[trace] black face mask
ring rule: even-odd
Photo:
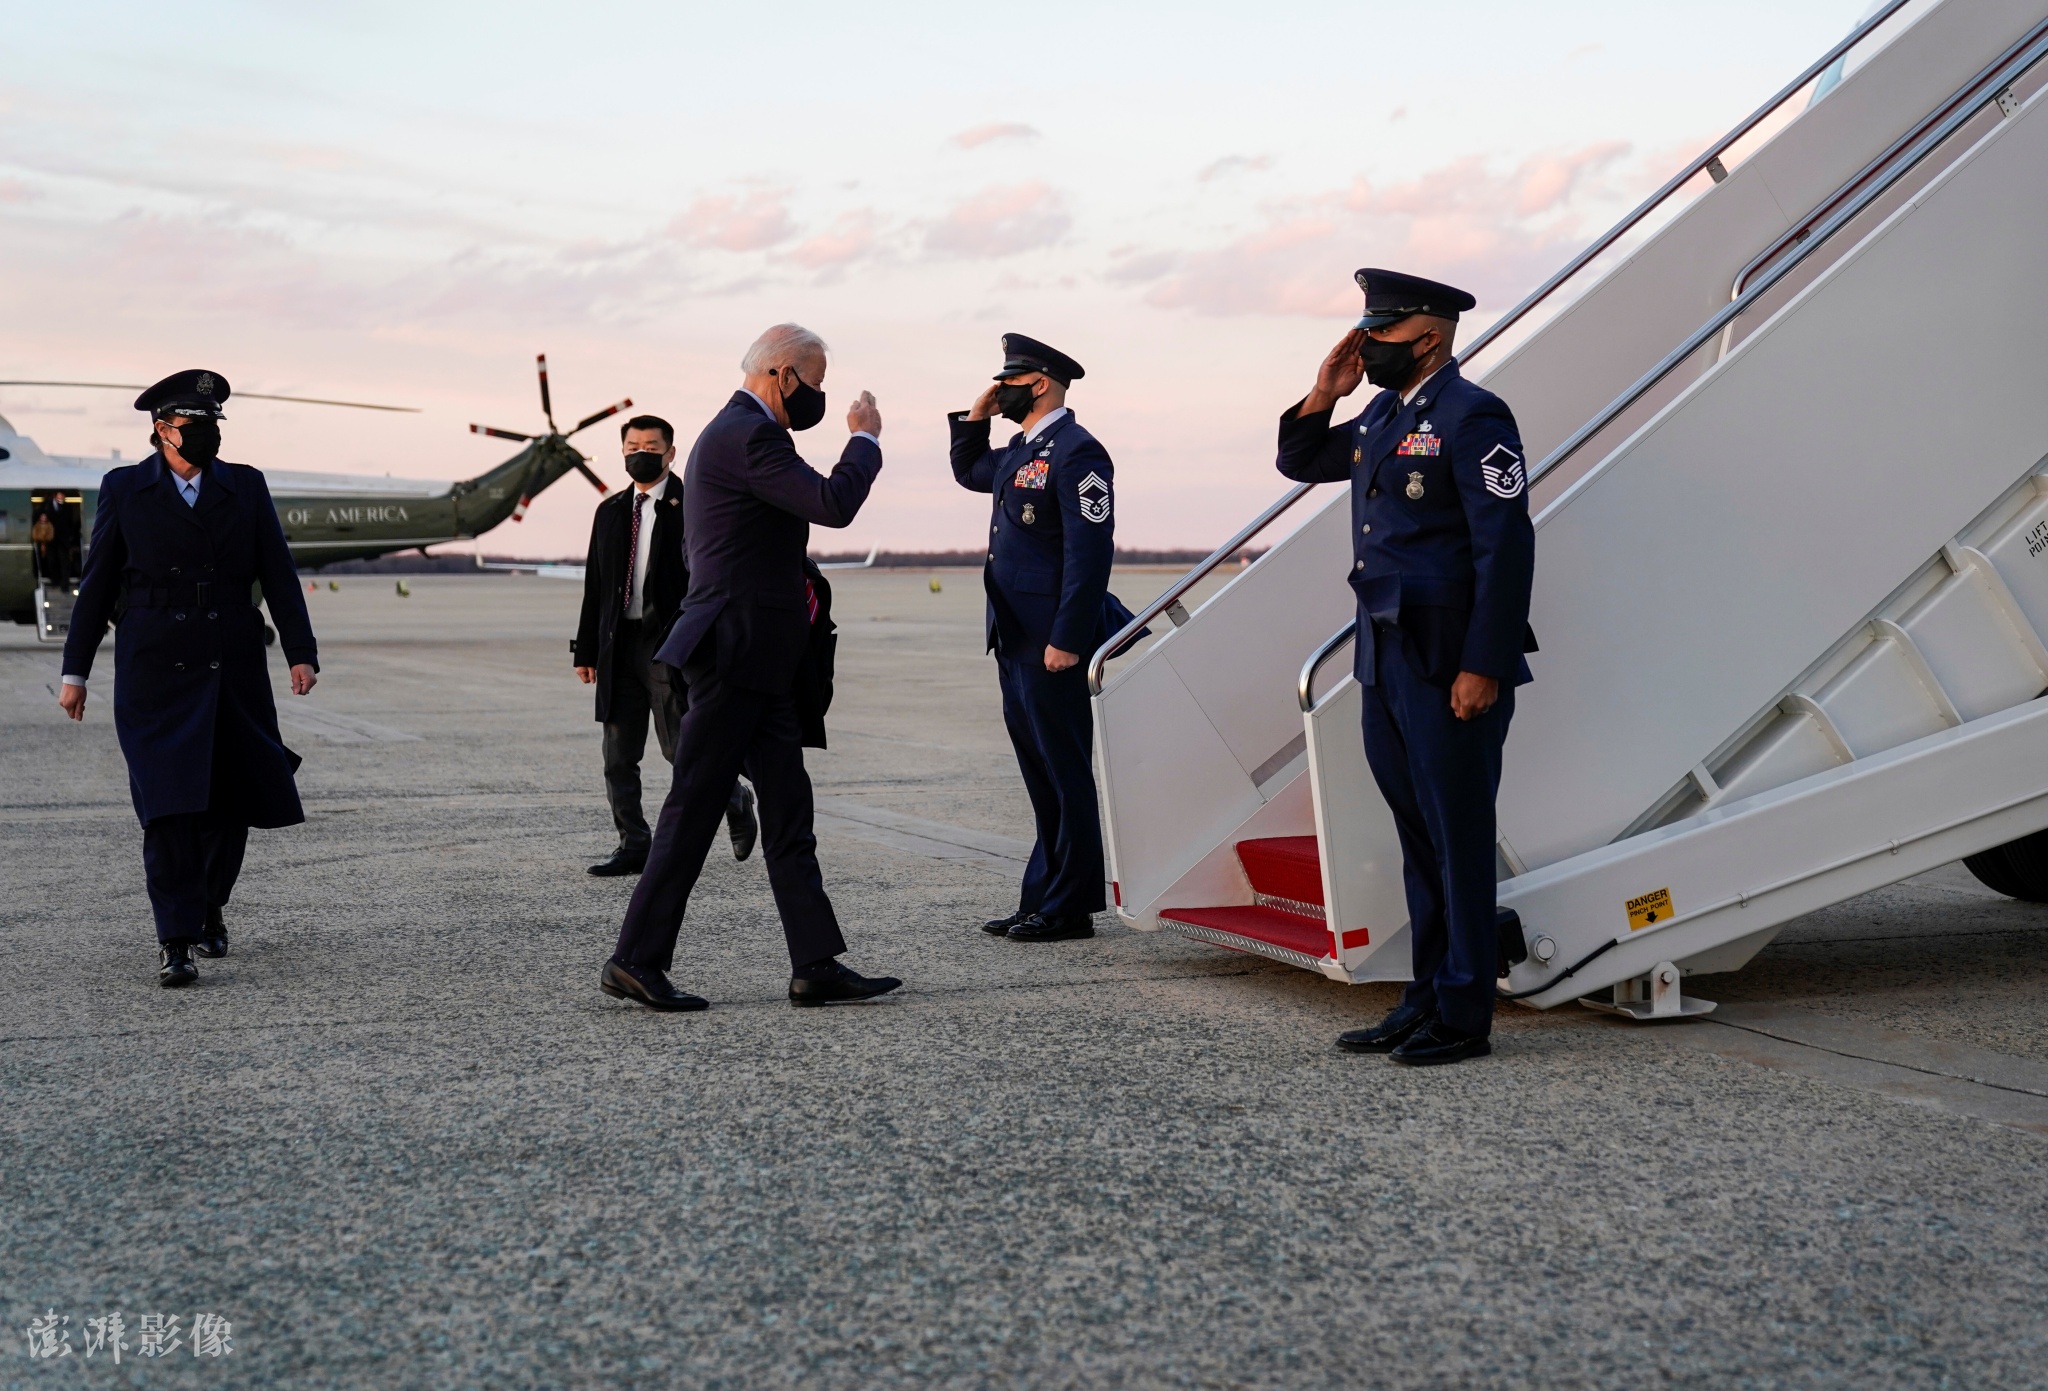
[[[788,427],[794,431],[808,430],[818,424],[824,417],[827,399],[824,392],[804,383],[798,376],[796,388],[783,392],[783,406],[788,419]]]
[[[661,477],[665,470],[664,454],[651,451],[636,451],[625,456],[624,465],[630,477],[640,484],[652,484]]]
[[[1032,384],[1004,384],[998,387],[995,402],[999,414],[1010,421],[1020,424],[1028,417],[1034,407],[1036,399]]]
[[[1366,378],[1372,384],[1383,389],[1398,390],[1404,387],[1414,372],[1418,360],[1414,351],[1414,340],[1391,342],[1367,337],[1360,346],[1359,354],[1364,364]]]
[[[190,420],[178,429],[181,441],[174,449],[186,463],[195,467],[202,467],[214,461],[219,455],[221,436],[219,422],[209,419]]]

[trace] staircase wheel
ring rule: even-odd
[[[2048,831],[2042,831],[1965,859],[1964,863],[1980,881],[1996,892],[2027,901],[2048,902]]]

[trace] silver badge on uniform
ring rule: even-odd
[[[1028,502],[1023,505],[1021,516],[1022,524],[1031,525],[1035,523],[1035,505]]]
[[[1424,495],[1423,474],[1419,472],[1410,472],[1405,490],[1406,496],[1411,500],[1421,500]]]

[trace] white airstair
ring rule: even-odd
[[[1610,986],[1620,1007],[1645,1017],[1683,1011],[1682,975],[1739,968],[1791,918],[1967,855],[1993,886],[2048,895],[2048,852],[1994,851],[2048,826],[2048,564],[2048,102],[2048,7],[2040,0],[1893,0],[1465,351],[1469,371],[1515,409],[1530,457],[1537,524],[1534,683],[1519,690],[1499,801],[1499,902],[1519,912],[1530,953],[1503,988],[1544,1008]],[[1193,585],[1314,490],[1297,487],[1155,602],[1090,664],[1117,906],[1130,922],[1284,960],[1342,981],[1406,979],[1410,967],[1398,846],[1360,747],[1360,690],[1350,676],[1349,511],[1341,487],[1322,487],[1314,514],[1191,614],[1180,601]],[[1105,652],[1161,614],[1174,626],[1108,671]],[[1848,75],[1801,111],[1815,78],[1847,61]]]

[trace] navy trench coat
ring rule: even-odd
[[[63,673],[87,678],[109,622],[116,624],[113,712],[138,816],[144,825],[161,816],[213,810],[256,827],[279,827],[305,820],[293,778],[301,759],[284,745],[277,724],[256,587],[260,582],[288,665],[318,665],[316,644],[294,565],[263,475],[255,468],[218,461],[205,468],[196,505],[187,506],[161,453],[106,474],[64,653]]]

